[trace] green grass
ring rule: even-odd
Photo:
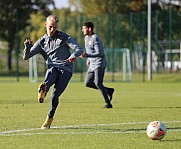
[[[9,149],[42,149],[46,148],[67,149],[148,149],[160,148],[169,149],[181,149],[181,119],[180,115],[181,111],[181,81],[174,81],[181,78],[175,78],[169,79],[165,76],[166,80],[170,80],[163,82],[164,78],[158,80],[155,76],[155,81],[142,83],[143,82],[135,82],[129,83],[117,82],[113,83],[109,82],[105,82],[105,86],[113,86],[115,90],[114,98],[112,102],[114,109],[103,109],[104,102],[99,92],[88,88],[85,88],[83,82],[70,82],[70,83],[67,89],[60,98],[60,103],[56,112],[52,126],[54,128],[47,130],[38,130],[44,121],[49,107],[49,97],[50,93],[47,95],[45,103],[39,104],[36,99],[37,97],[37,90],[39,83],[29,83],[27,78],[20,78],[21,82],[11,81],[1,81],[0,84],[1,91],[0,98],[0,118],[1,122],[0,131],[0,140],[1,144],[0,148]],[[167,128],[167,133],[165,137],[162,141],[150,141],[146,135],[145,130],[150,121],[151,122],[155,120],[159,120],[164,122]],[[2,80],[9,80],[12,78],[5,78]]]

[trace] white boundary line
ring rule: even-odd
[[[135,133],[137,132],[141,133],[145,133],[146,127],[145,130],[141,129],[126,130],[121,130],[114,132],[116,131],[95,131],[77,132],[46,132],[30,132],[33,131],[44,131],[39,128],[30,128],[28,129],[16,130],[12,130],[4,131],[0,132],[0,136],[24,136],[35,135],[49,134],[56,135],[56,134],[58,135],[63,134],[61,135],[72,134],[98,134],[113,133],[118,134]],[[54,126],[50,128],[53,129],[58,129],[75,128],[87,127],[104,126],[109,126],[126,125],[131,125],[144,124],[148,124],[151,122],[122,122],[124,123],[120,123],[104,124],[85,124],[77,125],[59,126]],[[181,121],[164,121],[162,122],[166,124],[171,123],[181,123]],[[181,129],[171,130],[172,129],[168,130],[166,131],[181,131]]]

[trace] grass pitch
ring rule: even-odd
[[[162,82],[161,81],[140,83],[136,82],[130,83],[117,82],[113,83],[109,82],[105,82],[104,85],[116,88],[112,103],[113,105],[113,109],[103,109],[104,102],[99,92],[85,87],[82,82],[70,82],[70,83],[67,89],[60,98],[60,103],[57,110],[52,124],[52,128],[48,130],[39,130],[46,117],[49,106],[49,92],[45,100],[45,103],[41,104],[37,102],[37,90],[39,83],[29,83],[27,78],[17,83],[15,82],[1,82],[0,85],[1,90],[0,99],[0,118],[1,122],[0,131],[0,136],[1,148],[8,149],[42,149],[46,148],[77,149],[138,149],[168,148],[181,149],[181,119],[180,115],[181,111],[181,82],[176,81]],[[155,120],[160,120],[167,126],[167,133],[165,137],[162,141],[153,141],[148,139],[145,131],[148,124]]]

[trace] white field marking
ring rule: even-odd
[[[134,133],[138,132],[141,133],[145,133],[146,127],[145,130],[127,130],[113,131],[102,131],[80,132],[30,132],[28,131],[33,131],[42,130],[39,128],[29,128],[31,129],[14,130],[12,130],[0,132],[0,136],[16,136],[25,135],[25,136],[37,134],[37,135],[46,134],[90,134],[107,133],[123,134],[126,133]],[[123,122],[125,123],[121,123],[105,124],[85,124],[77,125],[59,126],[54,126],[50,128],[53,129],[57,129],[74,128],[88,127],[101,126],[110,126],[125,125],[129,125],[144,124],[148,124],[151,122]],[[181,123],[181,121],[163,121],[163,123]],[[177,129],[175,130],[166,130],[169,131],[181,131],[181,129]]]
[[[126,132],[124,131],[115,132],[103,131],[89,131],[87,132],[39,132],[29,133],[31,132],[16,134],[1,134],[0,136],[24,136],[39,135],[46,135],[44,134],[53,135],[71,135],[86,134],[107,134],[112,133],[119,134],[134,133],[139,131],[127,131]],[[138,132],[141,133],[145,133],[145,131],[140,131]]]
[[[0,136],[24,136],[39,135],[48,135],[46,134],[51,135],[76,135],[91,134],[124,134],[139,133],[146,133],[146,130],[134,130],[126,131],[128,130],[124,130],[122,131],[113,132],[109,131],[90,131],[86,132],[88,131],[84,132],[32,132],[31,134],[31,132],[16,134],[1,134]],[[177,129],[175,130],[167,130],[167,132],[181,132],[181,129]]]

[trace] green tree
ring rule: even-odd
[[[30,19],[30,15],[34,12],[35,13],[39,11],[42,11],[44,15],[48,15],[46,14],[50,13],[49,8],[49,6],[51,6],[55,7],[54,2],[54,0],[44,1],[46,0],[14,0],[1,0],[0,3],[0,40],[7,41],[8,43],[8,51],[7,66],[9,71],[13,70],[12,69],[12,52],[15,46],[15,43],[18,38],[17,34],[18,34],[19,31],[24,30],[26,26],[30,25],[28,21]]]
[[[69,3],[70,7],[83,12],[84,13],[89,16],[95,16],[103,14],[116,14],[134,12],[147,11],[147,0],[69,0]],[[159,10],[163,9],[159,2],[156,2],[152,3],[152,10]],[[175,5],[176,6],[172,5],[172,8],[173,7],[178,10],[180,9],[180,7]],[[167,5],[167,7],[171,6],[171,5]],[[164,4],[164,0],[162,3]]]
[[[69,0],[70,6],[74,7],[76,9],[81,9],[78,7],[81,7],[82,12],[90,16],[94,16],[102,14],[111,14],[122,13],[126,13],[132,11],[140,11],[146,8],[146,1],[144,0],[88,0],[90,1],[84,0]]]
[[[33,13],[30,15],[29,24],[31,25],[26,26],[26,28],[20,32],[19,31],[19,35],[21,38],[21,43],[23,43],[26,38],[31,39],[34,43],[37,39],[38,41],[38,38],[45,34],[45,32],[44,23],[46,18],[44,14],[41,12],[36,12],[38,13]],[[23,44],[22,45],[23,47]]]

